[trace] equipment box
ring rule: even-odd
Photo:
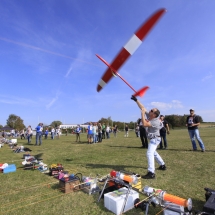
[[[75,191],[80,190],[80,180],[76,178],[68,181],[60,180],[59,181],[59,187],[62,192],[67,193]]]
[[[104,205],[107,209],[111,211],[117,215],[119,215],[120,214],[125,201],[126,196],[128,189],[124,187],[118,190],[108,193],[104,194]],[[125,207],[123,212],[125,212],[134,208],[134,203],[135,199],[139,198],[139,193],[134,190],[130,189],[130,191]]]

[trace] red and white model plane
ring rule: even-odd
[[[135,92],[134,96],[138,96],[142,97],[146,91],[149,87],[148,86],[144,87],[137,91],[117,72],[130,56],[134,54],[134,53],[137,49],[142,43],[143,40],[151,29],[160,18],[166,11],[165,9],[160,9],[151,16],[147,21],[143,23],[140,27],[125,45],[120,51],[111,64],[108,64],[103,58],[96,54],[97,57],[104,63],[108,66],[107,70],[105,72],[102,77],[97,86],[97,91],[99,92],[112,78],[112,77],[116,76],[120,78]]]

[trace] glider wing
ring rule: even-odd
[[[98,84],[97,86],[97,90],[98,92],[110,81],[113,76],[113,73],[111,69],[112,68],[116,71],[118,71],[120,68],[126,61],[137,49],[142,43],[143,40],[151,29],[159,19],[166,11],[165,9],[161,9],[156,12],[145,22],[144,22],[141,26],[130,39],[121,50],[110,65],[112,67],[108,67]]]

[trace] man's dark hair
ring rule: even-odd
[[[154,113],[156,116],[157,118],[160,114],[160,112],[157,108],[156,112],[155,110]]]

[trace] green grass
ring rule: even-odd
[[[5,174],[0,174],[0,214],[42,214],[46,215],[50,214],[72,214],[76,215],[87,214],[104,215],[113,213],[105,209],[103,200],[97,203],[98,194],[93,195],[89,195],[81,191],[65,194],[60,191],[58,185],[58,181],[52,177],[41,173],[37,170],[23,170],[21,165],[23,153],[13,153],[11,149],[6,145],[0,149],[0,163],[16,164],[17,172]],[[124,170],[144,174],[147,172],[147,168],[146,149],[139,148],[141,147],[140,139],[135,137],[135,134],[130,132],[129,138],[124,138],[124,132],[119,132],[117,138],[112,137],[108,140],[106,139],[101,143],[90,145],[86,144],[86,134],[81,135],[82,143],[75,143],[75,135],[63,136],[59,139],[51,140],[52,139],[44,140],[42,146],[27,145],[26,140],[18,139],[18,144],[32,149],[32,155],[40,155],[44,162],[50,166],[53,163],[62,163],[65,168],[70,174],[79,172],[86,176],[90,176],[94,177],[98,174],[102,176],[107,175],[112,169],[119,170]],[[200,133],[201,137],[205,144],[206,150],[205,154],[199,151],[195,152],[190,151],[191,147],[191,143],[186,129],[171,130],[171,134],[167,136],[169,145],[168,150],[158,151],[166,163],[167,171],[156,171],[156,180],[142,180],[142,187],[147,185],[165,190],[169,193],[184,198],[191,198],[193,201],[193,208],[201,210],[205,202],[204,192],[204,187],[215,189],[214,182],[214,175],[215,171],[214,162],[215,147],[214,140],[214,128],[201,128]],[[153,215],[161,211],[160,207],[154,208],[150,205],[149,214]],[[139,209],[132,209],[125,214],[145,214]],[[145,199],[144,195],[140,194],[140,199]],[[32,142],[35,143],[35,136]]]

